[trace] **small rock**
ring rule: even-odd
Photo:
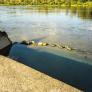
[[[43,42],[38,42],[38,46],[47,46],[48,44],[49,43]]]
[[[56,44],[50,44],[51,47],[56,47]]]
[[[47,46],[49,44],[45,42],[44,41],[43,46]]]
[[[31,41],[32,44],[35,44],[35,41]]]
[[[29,41],[29,45],[35,45],[36,44],[35,41]]]
[[[65,46],[66,49],[70,51],[72,50],[72,48],[68,46]]]
[[[34,41],[30,41],[30,44],[28,45],[36,46],[36,42]]]
[[[29,41],[25,41],[25,40],[21,42],[21,44],[28,45],[29,45]]]
[[[38,46],[43,46],[43,43],[42,42],[38,42]]]
[[[61,45],[57,45],[57,47],[63,49],[61,48],[65,48],[65,47]]]

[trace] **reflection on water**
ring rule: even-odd
[[[92,7],[70,7],[69,9],[66,10],[69,10],[69,12],[71,12],[71,15],[76,15],[82,19],[92,19]],[[67,12],[68,12],[68,11]]]
[[[92,54],[92,8],[88,7],[69,7],[65,9],[64,7],[60,8],[62,7],[38,7],[32,6],[34,7],[24,6],[0,6],[0,28],[1,30],[5,30],[8,34],[12,41],[16,41],[40,39],[40,41],[45,41],[49,43],[54,43],[68,45],[71,47],[81,49],[85,51],[91,52]]]

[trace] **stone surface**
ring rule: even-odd
[[[38,42],[38,46],[47,46],[48,44],[49,43],[43,42]]]
[[[10,38],[9,40],[7,33],[6,35],[6,32],[1,32],[0,30],[0,50],[6,47],[11,44]]]
[[[0,54],[4,55],[8,55],[9,52],[12,45],[12,43],[9,38],[6,32],[1,32],[0,30]]]
[[[15,61],[5,57],[1,56],[0,57],[0,92],[81,92],[81,91],[69,85],[57,80],[52,78],[29,67],[19,63]]]

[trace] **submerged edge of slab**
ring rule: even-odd
[[[11,59],[7,58],[3,56],[0,56],[0,91],[3,92],[7,91],[8,92],[83,92],[69,85],[64,83],[64,82],[59,81],[40,72],[29,67],[15,61]]]

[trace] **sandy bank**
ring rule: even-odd
[[[10,92],[81,92],[78,89],[74,88],[73,87],[66,84],[50,77],[33,69],[26,66],[15,61],[8,58],[6,58],[2,56],[0,56],[0,92],[7,92],[5,91]]]

